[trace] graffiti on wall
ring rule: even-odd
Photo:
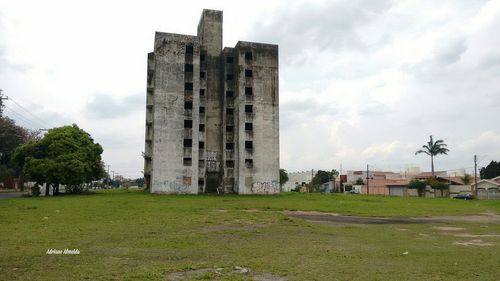
[[[252,184],[251,191],[253,193],[259,194],[263,194],[278,193],[279,191],[279,185],[277,181],[273,181],[271,182],[255,182]]]
[[[206,170],[210,172],[217,171],[219,171],[219,161],[217,161],[217,152],[211,151],[207,151],[205,161],[206,159]]]
[[[164,181],[159,184],[163,187],[162,189],[170,193],[190,193],[191,183],[191,177],[177,176],[175,180],[176,181]]]

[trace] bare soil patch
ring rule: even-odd
[[[444,223],[456,221],[474,222],[481,223],[500,223],[500,215],[489,213],[479,215],[457,216],[446,216],[424,217],[373,217],[351,216],[345,216],[333,213],[309,212],[302,211],[296,212],[286,211],[285,214],[289,216],[289,217],[303,219],[316,222],[333,223],[364,224],[411,224],[434,223]],[[462,230],[464,229],[457,229],[453,228],[445,229],[444,228],[440,230],[455,231]]]
[[[269,225],[263,224],[253,224],[237,225],[233,225],[227,224],[229,225],[214,225],[203,228],[203,232],[207,232],[226,231],[251,231],[268,226]]]
[[[452,244],[456,245],[471,246],[493,246],[493,244],[491,243],[484,242],[480,239],[472,239],[474,240],[466,241],[456,241]]]
[[[215,268],[217,269],[207,268],[197,269],[175,272],[167,274],[166,279],[168,281],[181,281],[188,280],[193,277],[208,274],[213,274],[213,276],[230,276],[234,277],[243,275],[251,277],[256,281],[289,281],[288,277],[284,276],[281,276],[270,273],[253,274],[251,270],[243,267],[235,266],[232,270],[223,268]],[[235,279],[242,278],[240,277]]]
[[[454,216],[435,216],[431,217],[421,218],[419,219],[437,222],[448,222],[459,221],[466,222],[485,223],[489,223],[500,224],[500,214],[488,213],[482,213],[484,214],[476,215]]]
[[[449,227],[437,226],[433,228],[435,229],[445,231],[460,231],[465,230],[464,228],[456,227]]]
[[[343,216],[336,214],[333,215],[331,214],[312,212],[311,213],[305,212],[288,212],[287,214],[289,217],[303,219],[316,222],[335,223],[362,224],[411,224],[428,223],[427,221],[414,218],[402,218],[370,217],[348,216]]]

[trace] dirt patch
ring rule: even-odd
[[[167,279],[165,280],[172,281],[181,281],[186,280],[192,276],[195,275],[202,274],[210,272],[216,272],[214,269],[206,268],[203,269],[189,270],[188,271],[176,272],[168,274]]]
[[[463,238],[489,238],[500,237],[500,235],[496,234],[478,234],[460,233],[461,234],[453,233],[441,233],[442,235],[446,235]]]
[[[269,273],[265,273],[263,274],[254,276],[253,279],[256,281],[287,281],[290,280],[286,277],[275,275]]]
[[[242,278],[237,276],[245,275],[251,277],[254,281],[289,281],[288,277],[276,275],[271,273],[265,273],[257,274],[253,275],[251,270],[243,267],[236,266],[232,269],[218,268],[216,269],[208,268],[189,270],[179,272],[175,272],[167,274],[166,281],[184,281],[196,276],[197,275],[208,274],[212,274],[212,277],[217,276],[235,277],[236,280]]]
[[[464,228],[456,227],[432,227],[435,229],[445,231],[460,231],[464,230]]]
[[[283,212],[290,217],[295,218],[303,219],[316,222],[331,223],[365,224],[411,224],[434,223],[444,223],[458,221],[482,223],[500,223],[500,215],[489,213],[479,215],[459,216],[447,216],[425,217],[373,217],[351,216],[345,216],[334,213],[308,212],[304,211],[296,211],[294,212],[288,211]],[[443,229],[439,230],[455,231],[462,230],[464,229],[452,228]]]
[[[454,216],[438,216],[422,218],[419,219],[426,220],[433,222],[445,222],[460,221],[464,222],[485,223],[489,223],[500,224],[500,216],[499,214],[489,213],[482,213],[484,214],[476,215]]]
[[[369,217],[347,216],[343,216],[336,214],[334,215],[322,213],[296,212],[288,212],[287,214],[289,217],[303,219],[316,222],[337,223],[360,224],[413,224],[426,223],[428,222],[423,220],[412,218],[391,218]]]
[[[480,239],[472,239],[474,240],[466,241],[456,241],[452,244],[456,245],[471,246],[493,246],[493,244],[492,243],[488,243],[484,242]]]
[[[258,209],[246,209],[242,211],[252,213],[258,212],[262,211]]]
[[[226,231],[251,231],[268,226],[269,225],[263,224],[249,224],[245,225],[214,225],[203,228],[203,232],[207,232]]]

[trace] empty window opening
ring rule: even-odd
[[[233,126],[226,126],[226,132],[233,132]]]
[[[226,167],[229,168],[234,168],[234,160],[226,160]]]
[[[206,54],[203,50],[200,54],[200,60],[201,62],[205,62],[206,58]]]
[[[193,72],[193,64],[185,64],[185,72]]]
[[[192,158],[183,158],[183,165],[186,166],[192,166]]]
[[[192,147],[192,139],[184,139],[183,143],[184,145],[184,147]]]
[[[198,182],[199,187],[200,186],[204,186],[204,179],[199,179]]]
[[[248,96],[252,96],[253,94],[253,88],[251,87],[245,87],[245,95]]]
[[[226,74],[226,79],[227,81],[231,81],[234,80],[234,74]]]
[[[201,141],[199,143],[199,149],[204,149],[204,143],[205,142]]]
[[[201,106],[200,108],[199,106],[199,112],[201,113],[205,113],[205,107]]]
[[[245,123],[245,130],[248,131],[252,131],[253,129],[253,123]]]
[[[193,83],[185,83],[185,90],[187,90],[192,91],[193,89]]]
[[[232,91],[226,91],[226,97],[230,98],[234,97],[234,92]]]
[[[233,115],[234,113],[234,109],[232,108],[226,108],[226,114],[229,115]]]
[[[248,168],[253,168],[253,159],[245,159],[245,166]]]
[[[192,128],[193,124],[193,120],[184,120],[184,128]]]
[[[253,59],[253,55],[251,51],[246,51],[245,54],[245,60],[251,60]]]
[[[199,124],[199,130],[200,132],[204,132],[205,130],[205,124]]]
[[[253,105],[245,105],[245,112],[248,113],[252,113],[253,111]]]
[[[251,141],[245,141],[245,149],[253,149],[253,142]]]
[[[226,57],[226,63],[232,64],[233,62],[233,57]]]
[[[226,149],[231,150],[234,148],[234,143],[226,143]]]
[[[206,72],[200,72],[200,77],[201,79],[205,79],[206,77]]]
[[[192,55],[193,53],[193,49],[194,51],[193,45],[186,45],[186,54],[190,54]]]
[[[193,107],[193,102],[191,101],[185,101],[184,104],[184,108],[187,109],[192,109]]]
[[[205,89],[200,89],[199,92],[200,96],[205,96]]]
[[[199,166],[198,164],[199,168],[203,168],[205,165],[205,161],[203,160],[199,160]]]
[[[253,71],[250,69],[245,69],[245,77],[252,77],[253,75]]]

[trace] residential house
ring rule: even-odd
[[[483,179],[478,181],[477,184],[477,198],[480,199],[496,199],[496,200],[500,199],[500,176],[490,179]],[[474,188],[476,187],[475,183],[471,184]]]

